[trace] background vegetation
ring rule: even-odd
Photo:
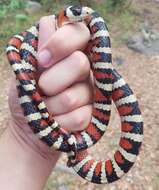
[[[113,29],[117,30],[117,28],[111,26],[116,26],[120,25],[120,27],[116,36],[116,42],[118,42],[124,40],[130,35],[126,32],[123,36],[123,30],[127,31],[128,29],[132,30],[130,29],[135,26],[133,22],[135,18],[132,8],[130,10],[130,5],[132,1],[128,0],[91,0],[93,1],[85,0],[54,0],[56,1],[48,0],[37,0],[43,7],[41,11],[35,14],[28,14],[26,10],[26,8],[27,0],[0,0],[0,41],[1,46],[0,48],[3,49],[3,47],[6,43],[9,37],[18,32],[22,30],[23,30],[30,25],[30,26],[42,16],[44,15],[53,14],[57,13],[60,8],[71,4],[79,4],[93,7],[94,8],[100,12],[101,14],[109,24],[110,29],[113,33]],[[114,16],[116,16],[116,20],[113,20]]]

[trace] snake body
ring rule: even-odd
[[[48,111],[43,99],[38,91],[37,80],[36,82],[37,62],[36,56],[37,52],[38,36],[39,27],[37,24],[26,31],[12,37],[9,42],[7,48],[7,56],[16,76],[19,99],[21,105],[28,120],[28,124],[36,135],[51,148],[67,153],[68,157],[68,166],[70,166],[83,178],[94,183],[110,183],[119,179],[131,168],[134,163],[139,152],[143,137],[143,122],[140,110],[135,96],[120,74],[112,67],[112,57],[109,33],[106,25],[103,19],[98,13],[87,7],[71,6],[60,12],[57,18],[57,24],[60,28],[63,24],[74,23],[83,20],[89,28],[91,34],[91,38],[85,51],[87,54],[90,60],[95,82],[94,89],[94,99],[92,116],[91,121],[87,128],[81,132],[69,133],[65,130],[56,122]],[[104,161],[96,161],[89,155],[86,149],[96,143],[103,135],[109,122],[112,102],[113,100],[121,118],[121,136],[118,149],[115,153],[112,159]]]

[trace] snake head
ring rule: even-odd
[[[81,22],[88,18],[94,11],[94,10],[88,7],[77,6],[77,5],[75,6],[70,6],[63,10],[61,10],[57,17],[57,21],[58,27],[62,27],[60,26],[70,23]]]

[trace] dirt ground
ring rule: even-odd
[[[128,174],[119,181],[115,183],[108,185],[96,185],[86,182],[78,177],[74,176],[70,176],[70,174],[66,174],[63,172],[55,172],[50,178],[48,182],[47,190],[60,189],[64,186],[71,190],[75,190],[79,189],[79,187],[83,190],[152,190],[159,190],[159,127],[158,129],[159,122],[159,87],[158,83],[159,79],[159,56],[152,57],[148,57],[134,52],[128,49],[123,45],[120,47],[113,47],[113,57],[115,58],[119,56],[123,58],[124,62],[122,65],[117,65],[114,60],[114,65],[118,71],[122,74],[125,79],[130,85],[137,97],[141,108],[144,120],[144,140],[141,151],[140,155],[137,160],[134,166]],[[107,156],[111,156],[117,146],[119,140],[120,128],[120,121],[117,114],[114,110],[112,118],[109,128],[107,130],[105,135],[99,143],[90,149],[93,155],[97,158],[106,158]],[[7,96],[10,77],[12,74],[10,67],[9,67],[5,58],[5,53],[0,56],[0,106],[0,133],[2,133],[7,126],[9,118],[9,111],[7,101],[8,97]],[[150,21],[154,22],[156,28],[159,28],[156,21],[156,17],[152,13],[153,17],[149,12],[149,16],[146,15]],[[60,159],[59,164],[64,164],[65,156]],[[144,1],[149,5],[149,1]],[[114,150],[111,153],[110,150]]]

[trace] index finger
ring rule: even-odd
[[[51,15],[49,16],[45,16],[40,19],[39,26],[39,38],[38,47],[38,51],[39,51],[45,42],[48,41],[49,38],[54,34],[56,30],[55,25],[55,15]],[[46,31],[47,28],[47,33]]]
[[[52,34],[51,38],[46,41],[42,46],[39,51],[37,56],[39,64],[43,67],[49,67],[59,61],[66,57],[72,53],[77,50],[83,49],[86,45],[90,38],[90,33],[87,27],[82,23],[77,23],[75,24],[68,24],[60,28],[54,33]]]

